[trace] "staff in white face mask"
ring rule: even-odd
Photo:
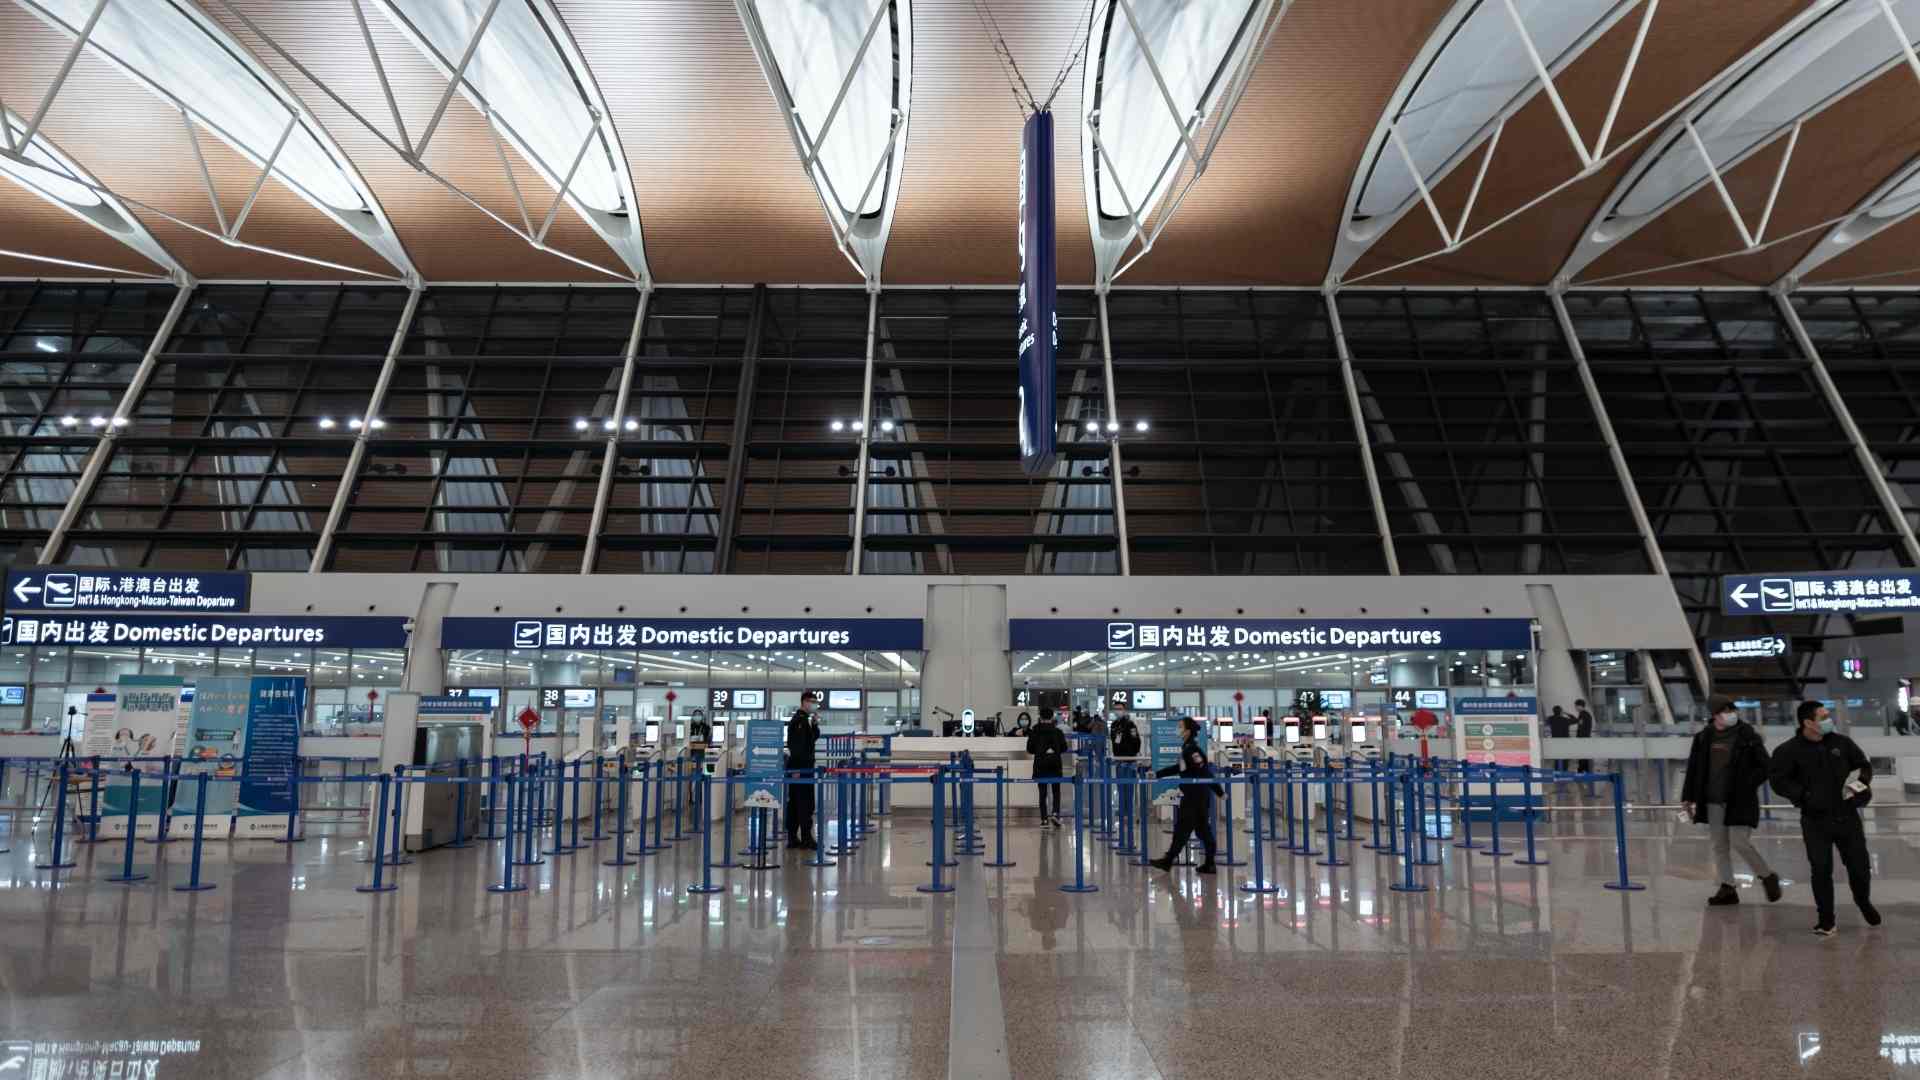
[[[1752,727],[1739,720],[1734,702],[1724,696],[1710,699],[1711,721],[1693,739],[1681,795],[1686,812],[1693,822],[1708,824],[1720,885],[1708,902],[1711,907],[1737,904],[1740,898],[1733,884],[1731,850],[1737,849],[1761,883],[1770,902],[1781,899],[1780,881],[1750,840],[1752,832],[1759,824],[1760,811],[1758,790],[1767,779],[1769,762],[1763,741]]]

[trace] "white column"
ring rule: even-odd
[[[591,574],[594,569],[618,460],[618,444],[624,430],[636,364],[637,351],[644,338],[644,328],[652,287],[642,285],[632,330],[623,355],[623,367],[611,416],[615,428],[608,434],[591,520],[579,574]]]
[[[407,300],[375,384],[359,431],[354,440],[347,463],[309,567],[309,573],[322,573],[330,555],[337,529],[343,517],[366,454],[367,447],[397,366],[397,358],[403,347],[424,291],[421,286],[410,287]]]

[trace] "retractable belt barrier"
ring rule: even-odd
[[[1607,784],[1613,796],[1617,877],[1604,887],[1627,892],[1645,887],[1629,879],[1622,775],[1391,756],[1329,765],[1259,759],[1207,779],[1162,779],[1141,766],[1100,757],[1072,777],[1009,778],[1004,768],[978,769],[964,752],[942,765],[857,761],[775,777],[777,806],[748,799],[747,871],[775,869],[773,835],[792,787],[814,788],[814,828],[828,836],[827,794],[833,795],[834,845],[817,851],[804,865],[824,869],[857,854],[893,784],[928,784],[930,791],[931,879],[919,892],[952,892],[945,870],[988,852],[975,801],[981,784],[992,787],[994,858],[983,867],[1006,868],[1005,827],[1009,786],[1071,785],[1074,790],[1074,876],[1060,890],[1092,893],[1090,837],[1123,857],[1121,865],[1148,865],[1155,793],[1190,784],[1220,787],[1227,834],[1222,866],[1252,865],[1248,894],[1277,889],[1267,875],[1268,847],[1332,868],[1349,865],[1340,847],[1360,840],[1354,828],[1358,787],[1366,788],[1372,839],[1356,846],[1399,861],[1395,892],[1427,891],[1416,870],[1440,863],[1435,846],[1456,816],[1462,829],[1454,850],[1496,859],[1520,855],[1502,847],[1502,816],[1520,818],[1526,845],[1518,865],[1546,865],[1536,846],[1537,793],[1566,783]],[[487,832],[470,839],[500,844],[500,880],[488,890],[508,895],[528,888],[513,871],[613,841],[616,851],[601,864],[620,869],[687,839],[700,842],[702,875],[692,894],[720,891],[712,871],[738,869],[733,849],[734,786],[750,782],[741,771],[708,778],[701,764],[688,758],[642,760],[608,771],[603,760],[559,762],[542,754],[498,756],[356,774],[310,775],[302,769],[286,779],[295,794],[284,841],[297,841],[303,785],[364,782],[376,792],[368,820],[370,880],[357,889],[374,894],[396,890],[399,869],[415,861],[404,853],[408,788],[433,784],[457,784],[453,849],[471,847],[465,826],[468,799],[482,799]],[[53,781],[52,844],[39,868],[53,874],[75,867],[73,845],[98,839],[101,795],[112,785],[126,788],[125,837],[112,882],[133,885],[154,876],[134,866],[141,789],[159,784],[158,842],[166,839],[171,790],[180,783],[193,784],[190,872],[180,891],[213,889],[202,877],[207,794],[213,784],[244,782],[241,776],[216,776],[201,763],[166,757],[112,760],[40,758]],[[709,799],[714,783],[723,787],[723,856],[715,862]],[[1251,846],[1245,861],[1235,854],[1234,788],[1241,788]],[[616,822],[606,831],[600,819],[606,785],[615,784]],[[1481,808],[1492,820],[1487,843],[1474,840],[1471,818]],[[1320,794],[1323,850],[1313,848],[1312,797]],[[592,799],[593,833],[581,838],[582,798]],[[634,783],[640,785],[638,827],[631,813]],[[683,816],[689,803],[698,809],[691,833]],[[84,799],[85,813],[68,813],[74,798]],[[675,826],[663,834],[670,799]],[[69,837],[69,818],[88,835]]]

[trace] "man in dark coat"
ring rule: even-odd
[[[1694,822],[1708,824],[1720,886],[1708,902],[1710,906],[1736,905],[1740,900],[1733,883],[1731,849],[1737,849],[1761,883],[1770,902],[1781,899],[1780,880],[1751,842],[1752,830],[1758,826],[1760,814],[1758,790],[1768,777],[1769,759],[1759,732],[1738,719],[1735,704],[1725,696],[1710,699],[1710,723],[1693,737],[1681,794],[1683,807]]]
[[[1870,900],[1871,865],[1859,809],[1871,799],[1872,764],[1859,746],[1846,736],[1835,731],[1828,709],[1818,701],[1803,701],[1798,708],[1799,729],[1795,736],[1780,744],[1773,752],[1770,773],[1773,790],[1799,808],[1818,920],[1813,932],[1824,937],[1835,933],[1832,877],[1834,848],[1839,848],[1855,903],[1869,926],[1878,926],[1883,919]]]
[[[787,727],[787,770],[791,781],[787,793],[787,819],[788,847],[812,850],[819,846],[814,831],[816,795],[812,774],[817,762],[816,748],[821,730],[814,712],[818,707],[818,698],[810,691],[803,695],[800,707],[794,713]]]

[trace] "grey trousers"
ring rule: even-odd
[[[1743,826],[1729,826],[1725,823],[1726,809],[1725,804],[1708,804],[1707,809],[1712,847],[1720,883],[1732,884],[1734,876],[1730,849],[1737,849],[1758,878],[1772,874],[1770,867],[1751,842],[1752,828]]]

